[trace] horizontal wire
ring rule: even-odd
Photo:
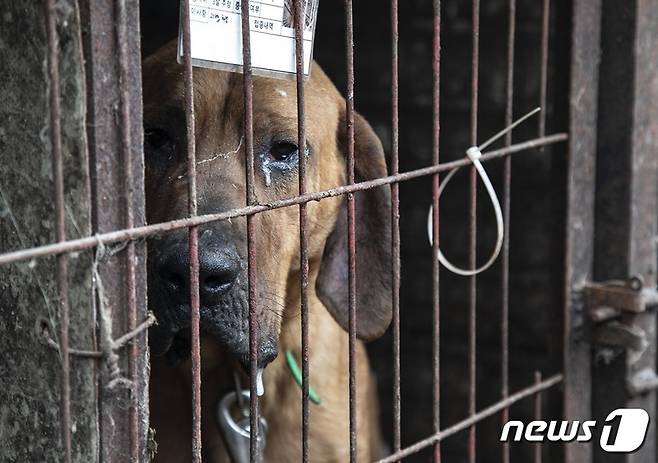
[[[78,239],[0,254],[0,265],[4,265],[43,257],[80,251],[93,248],[101,244],[107,245],[125,241],[131,241],[214,222],[245,216],[296,205],[371,189],[378,187],[431,175],[471,164],[470,158],[466,157],[459,160],[431,166],[398,174],[321,191],[309,193],[264,204],[253,205],[215,214],[208,214],[128,229],[119,230]],[[548,136],[534,139],[482,154],[480,161],[488,161],[535,148],[566,141],[569,136],[565,133],[559,133]]]
[[[495,414],[519,401],[555,386],[563,382],[564,374],[557,374],[545,380],[521,390],[505,399],[500,401],[461,421],[437,433],[383,459],[376,461],[376,463],[393,463],[416,453],[432,445],[458,433],[469,428],[475,424]]]

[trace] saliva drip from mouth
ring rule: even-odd
[[[265,392],[263,378],[263,373],[264,369],[263,368],[259,368],[257,372],[256,381],[256,388],[257,396],[261,397],[263,396]]]

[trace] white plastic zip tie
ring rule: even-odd
[[[463,276],[474,276],[488,269],[495,261],[499,255],[502,248],[504,233],[505,234],[502,210],[495,190],[480,160],[482,156],[482,151],[523,122],[539,112],[542,108],[535,108],[503,130],[499,132],[479,146],[472,146],[466,150],[466,154],[473,164],[486,189],[492,204],[496,218],[497,232],[497,239],[494,251],[486,263],[479,268],[468,270],[460,268],[452,264],[443,254],[439,247],[438,254],[438,259],[442,265],[455,274]],[[433,226],[432,222],[433,206],[430,205],[428,216],[427,225],[428,237],[431,245],[433,245]],[[450,171],[440,185],[438,193],[439,199],[447,185],[454,175],[459,169],[459,167]]]

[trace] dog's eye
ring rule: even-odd
[[[174,153],[176,145],[174,141],[165,130],[154,128],[147,128],[144,132],[145,147],[147,151],[160,151],[170,156]]]
[[[289,142],[283,141],[275,142],[271,147],[269,153],[274,160],[283,162],[293,158],[298,151],[298,147],[294,144]]]

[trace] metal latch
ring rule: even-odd
[[[627,281],[619,280],[611,280],[604,282],[588,283],[585,288],[586,304],[591,319],[597,323],[615,318],[625,313],[641,313],[646,311],[649,307],[658,305],[658,291],[654,288],[645,288],[642,279],[638,277],[633,277]]]
[[[589,283],[585,288],[585,297],[587,310],[591,320],[595,323],[591,330],[592,342],[599,347],[597,351],[599,360],[609,361],[621,352],[626,351],[631,365],[638,361],[651,343],[644,328],[638,321],[637,315],[645,312],[650,308],[658,306],[658,290],[653,287],[645,288],[643,280],[637,276],[625,281],[617,280],[595,283]],[[626,382],[626,389],[632,397],[658,388],[658,375],[653,367],[647,367],[639,370],[632,368],[628,372]]]
[[[639,353],[643,352],[649,344],[644,329],[634,324],[632,315],[636,315],[644,312],[651,307],[658,305],[658,291],[654,288],[645,288],[642,279],[638,277],[633,277],[627,281],[617,280],[612,280],[604,282],[589,283],[585,288],[586,307],[590,318],[596,324],[592,332],[592,339],[595,344],[606,346],[623,348]]]

